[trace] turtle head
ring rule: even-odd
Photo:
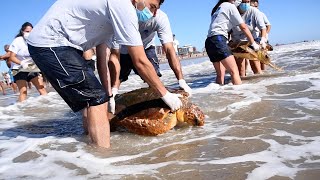
[[[193,104],[192,104],[188,107],[184,108],[177,111],[177,120],[180,122],[184,122],[190,125],[195,126],[202,126],[204,125],[204,121],[205,117],[203,112],[201,111],[199,107]]]

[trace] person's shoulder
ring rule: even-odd
[[[255,14],[259,14],[259,15],[263,13],[257,8],[255,7],[250,7],[248,11]]]
[[[168,19],[168,15],[163,11],[159,9],[158,9],[156,13],[155,19],[158,20]]]

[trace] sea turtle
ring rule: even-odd
[[[160,97],[155,91],[150,88],[142,88],[118,95],[115,98],[116,106],[116,110],[115,115],[110,121],[110,126],[112,131],[117,129],[123,127],[129,131],[136,134],[150,136],[154,136],[165,133],[174,127],[179,124],[185,124],[195,126],[203,126],[205,117],[203,113],[198,106],[197,106],[188,101],[188,94],[182,90],[170,90],[170,92],[177,93],[181,94],[184,97],[180,98],[183,104],[182,108],[174,112],[171,112],[169,107],[162,101]]]
[[[268,51],[272,51],[273,49],[273,47],[269,44],[268,43],[266,49],[260,49],[259,51],[255,51],[249,46],[249,42],[245,41],[240,41],[242,42],[231,42],[228,44],[230,47],[232,51],[234,56],[238,58],[245,58],[251,60],[257,60],[279,71],[283,69],[279,67],[272,63],[271,60],[270,56],[268,55]]]

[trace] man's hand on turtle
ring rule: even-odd
[[[109,112],[113,114],[115,114],[115,104],[116,106],[115,101],[115,97],[118,93],[118,88],[112,88],[112,96],[109,101],[108,106],[109,104]]]
[[[180,89],[181,88],[190,95],[189,96],[190,98],[192,95],[192,90],[188,85],[184,79],[180,79],[179,82]]]
[[[168,90],[165,95],[162,97],[160,98],[170,107],[171,111],[175,111],[179,109],[182,105],[182,103],[180,99],[178,98],[183,96],[180,94],[170,93]]]

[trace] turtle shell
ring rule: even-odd
[[[142,88],[133,91],[115,96],[116,108],[115,116],[111,119],[110,124],[112,130],[123,127],[133,133],[141,135],[153,136],[167,132],[175,126],[180,123],[184,123],[197,126],[201,126],[204,125],[204,115],[202,111],[196,106],[188,102],[188,94],[182,90],[169,90],[174,93],[179,93],[183,96],[181,99],[183,106],[179,111],[171,112],[170,108],[164,103],[160,97],[155,91],[150,88]]]

